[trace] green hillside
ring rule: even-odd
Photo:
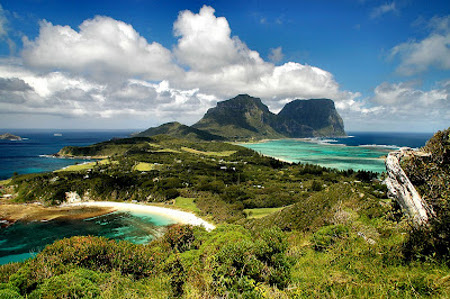
[[[124,241],[119,242],[97,237],[74,237],[56,242],[28,261],[0,266],[0,298],[276,298],[446,298],[450,297],[448,239],[442,226],[432,224],[431,238],[409,224],[396,203],[387,197],[386,188],[375,173],[366,172],[340,171],[307,164],[290,164],[266,157],[246,148],[221,142],[196,142],[160,135],[152,137],[115,140],[84,148],[73,148],[67,152],[97,154],[109,151],[108,163],[95,163],[88,169],[16,176],[2,183],[7,188],[15,190],[15,202],[39,202],[43,205],[56,205],[65,201],[65,192],[70,191],[89,195],[92,200],[138,201],[144,203],[161,203],[183,207],[216,224],[217,228],[210,232],[196,227],[176,225],[167,228],[165,234],[146,245],[137,245]],[[433,167],[440,167],[448,176],[447,161],[448,133],[437,133],[427,146],[433,150],[433,159],[422,165],[432,165],[427,175],[433,175]],[[436,223],[444,223],[448,214],[439,212]],[[444,187],[437,198],[448,204]],[[429,190],[424,186],[422,192]]]
[[[162,125],[158,127],[148,129],[135,135],[135,137],[149,137],[162,134],[167,135],[178,138],[181,138],[193,141],[211,141],[215,140],[222,141],[226,139],[221,136],[216,135],[191,127],[181,124],[177,122],[171,122]]]
[[[236,97],[226,101],[219,102],[215,108],[211,108],[200,121],[193,125],[193,127],[199,129],[210,132],[214,134],[223,136],[229,139],[249,139],[280,138],[285,136],[275,131],[272,125],[275,121],[276,115],[270,112],[267,106],[262,103],[261,100],[247,95],[239,95]]]

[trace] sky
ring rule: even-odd
[[[229,0],[182,1],[140,0],[116,1],[0,0],[0,128],[111,129],[143,129],[175,120],[190,126],[219,101],[230,99],[239,94],[248,94],[261,99],[275,114],[287,103],[295,99],[331,98],[349,131],[432,132],[450,127],[450,1],[395,0],[389,1],[367,0],[299,0],[295,1]]]

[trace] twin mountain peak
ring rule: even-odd
[[[287,138],[324,137],[346,136],[343,121],[335,108],[334,101],[326,99],[295,100],[286,104],[282,110],[277,114],[272,113],[266,105],[259,98],[255,98],[245,94],[241,94],[231,99],[217,103],[216,107],[210,108],[200,121],[191,126],[183,125],[177,122],[166,123],[158,127],[147,129],[136,136],[145,137],[164,134],[176,137],[197,140],[253,140]]]

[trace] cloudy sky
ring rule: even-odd
[[[333,98],[348,131],[419,131],[430,132],[450,126],[450,1],[392,0],[319,0],[277,1],[247,0],[164,1],[158,0],[100,1],[0,0],[0,128],[88,128],[117,129],[122,128],[141,129],[176,120],[189,125],[199,120],[206,111],[220,101],[245,93],[258,97],[276,113],[292,99]]]

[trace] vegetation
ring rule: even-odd
[[[405,250],[405,254],[411,259],[431,259],[445,262],[450,265],[450,160],[450,128],[438,132],[427,142],[422,151],[432,155],[428,156],[413,156],[402,161],[402,166],[410,179],[424,199],[434,212],[435,216],[431,220],[429,226],[423,227],[412,227],[413,231],[408,240]]]
[[[0,297],[13,298],[130,298],[172,298],[295,298],[388,297],[401,298],[424,297],[450,297],[448,254],[448,186],[438,184],[440,179],[444,184],[449,175],[447,162],[449,131],[436,135],[426,146],[433,154],[430,161],[416,161],[405,168],[411,173],[416,171],[427,178],[426,184],[433,184],[433,189],[427,194],[428,187],[413,181],[425,197],[430,199],[437,216],[430,226],[422,229],[413,228],[402,218],[396,205],[386,196],[386,188],[373,173],[335,170],[308,164],[288,164],[235,145],[216,142],[195,142],[164,136],[111,141],[92,146],[87,149],[67,148],[63,151],[68,155],[109,153],[108,163],[96,163],[88,169],[51,173],[14,176],[8,184],[17,192],[16,202],[39,201],[45,205],[59,204],[65,200],[65,192],[72,191],[95,200],[135,200],[143,202],[164,202],[216,221],[217,228],[211,232],[192,226],[174,225],[167,228],[165,234],[146,245],[135,245],[128,242],[88,236],[60,240],[48,246],[32,260],[0,266]],[[432,183],[434,168],[442,170]]]

